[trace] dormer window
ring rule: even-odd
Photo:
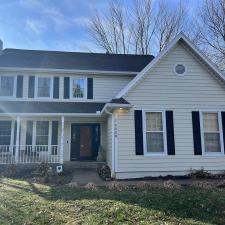
[[[16,78],[13,76],[0,76],[0,97],[11,97],[15,96],[15,86]]]
[[[52,91],[53,81],[52,77],[37,77],[36,93],[36,97],[39,98],[52,98]]]
[[[71,80],[71,86],[70,91],[71,89],[70,97],[74,99],[74,98],[77,99],[83,99],[87,97],[87,79],[83,78],[78,78],[72,77]]]

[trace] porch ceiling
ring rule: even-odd
[[[39,113],[44,114],[42,113],[54,114],[58,113],[59,114],[94,114],[98,111],[102,110],[105,104],[106,103],[90,102],[40,102],[32,101],[34,102],[28,101],[1,101],[0,104],[0,114],[25,114],[30,113],[30,114],[34,113],[38,114]]]

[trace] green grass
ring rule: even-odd
[[[114,191],[110,191],[106,189],[100,189],[96,191],[90,191],[82,189],[71,189],[64,187],[59,187],[35,184],[24,181],[13,179],[2,179],[0,183],[0,225],[11,224],[19,225],[44,224],[102,224],[152,224],[157,225],[192,224],[225,224],[225,190],[207,190],[188,188],[183,188],[180,190],[172,190],[155,188],[147,191],[135,190],[129,190],[121,192]]]

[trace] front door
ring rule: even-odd
[[[97,156],[100,143],[100,125],[98,124],[71,124],[71,161],[76,160],[95,160]]]

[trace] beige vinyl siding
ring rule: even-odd
[[[93,97],[95,100],[104,101],[108,101],[115,97],[118,92],[125,86],[129,83],[128,82],[132,79],[132,76],[125,76],[109,75],[104,76],[100,75],[102,76],[94,76],[93,79]]]
[[[192,169],[203,169],[216,171],[221,170],[225,170],[225,155],[217,156],[198,156],[194,155],[192,126],[192,111],[205,110],[225,110],[225,86],[207,71],[205,66],[200,63],[189,51],[179,44],[160,61],[153,70],[148,73],[146,77],[137,84],[124,98],[134,106],[130,111],[120,110],[117,111],[118,121],[118,169],[117,178],[127,178],[147,176],[172,175],[188,173]],[[174,116],[174,125],[176,156],[145,156],[135,155],[134,109],[163,110],[173,110]],[[182,63],[186,65],[187,69],[186,75],[182,76],[175,75],[174,70],[174,66],[178,63]]]
[[[107,165],[111,168],[112,168],[112,117],[111,115],[107,117],[107,141],[106,156]]]

